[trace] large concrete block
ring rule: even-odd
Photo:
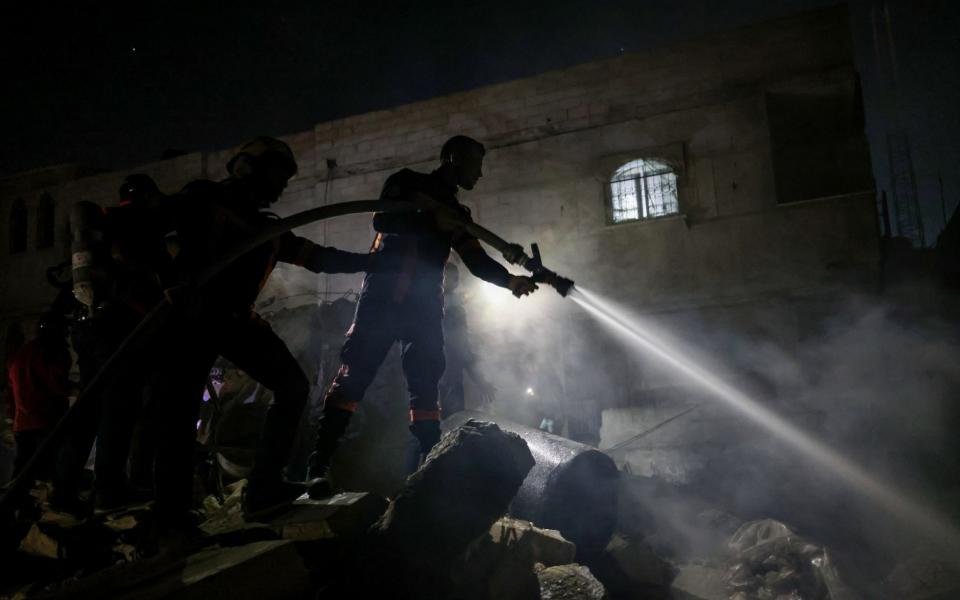
[[[423,466],[407,480],[406,484],[371,531],[367,553],[369,557],[365,566],[369,575],[365,578],[376,593],[390,591],[395,597],[428,598],[448,597],[450,567],[474,539],[489,531],[496,519],[503,515],[535,461],[525,443],[518,435],[503,431],[493,423],[469,421],[460,427],[446,434],[428,456]]]

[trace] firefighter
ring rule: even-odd
[[[290,232],[265,243],[233,262],[198,292],[186,286],[169,291],[175,307],[180,307],[173,334],[179,341],[163,367],[167,389],[160,395],[171,403],[163,411],[156,469],[158,515],[175,525],[190,510],[196,422],[205,381],[219,354],[273,392],[274,401],[267,411],[243,503],[246,515],[254,517],[305,492],[304,483],[288,481],[282,477],[309,393],[309,381],[286,345],[253,310],[254,302],[278,261],[293,264],[317,273],[352,273],[366,270],[370,256],[326,248]],[[244,145],[228,164],[229,178],[221,182],[199,181],[189,184],[176,198],[178,253],[175,261],[180,277],[189,280],[227,250],[270,224],[274,217],[263,211],[278,199],[298,169],[291,149],[283,141],[261,136]]]
[[[538,287],[529,277],[513,275],[487,255],[476,238],[464,232],[458,219],[470,219],[469,210],[457,201],[458,189],[472,190],[481,176],[485,147],[467,136],[454,136],[442,146],[440,167],[428,174],[404,169],[388,177],[381,194],[381,200],[417,202],[426,210],[400,213],[377,213],[372,222],[377,235],[372,248],[373,268],[366,274],[356,313],[341,352],[341,365],[326,394],[314,452],[310,464],[310,495],[318,498],[332,493],[326,477],[331,457],[356,408],[394,341],[402,343],[402,365],[409,390],[410,430],[417,439],[423,456],[440,440],[440,409],[438,403],[438,382],[445,368],[442,322],[443,310],[443,272],[452,248],[474,276],[509,290],[518,298],[533,292]],[[523,249],[512,245],[503,257],[510,263],[519,261]]]
[[[163,240],[163,220],[158,218],[165,198],[152,178],[144,174],[131,174],[124,179],[118,191],[118,206],[103,208],[91,202],[78,202],[70,213],[73,239],[73,293],[83,308],[73,327],[72,341],[78,356],[81,389],[86,387],[101,368],[152,307],[163,299],[163,290],[175,283],[171,259]],[[152,346],[141,353],[104,385],[100,394],[78,408],[77,419],[60,446],[51,502],[58,508],[81,513],[89,508],[78,499],[83,471],[92,446],[96,439],[95,484],[95,509],[109,510],[151,498],[148,491],[130,486],[126,473],[131,440],[153,372],[151,366],[163,349],[163,340],[155,340]]]

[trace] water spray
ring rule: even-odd
[[[636,319],[591,292],[578,287],[572,290],[570,297],[577,305],[642,351],[696,383],[714,397],[790,446],[803,456],[832,473],[849,488],[867,497],[884,509],[924,534],[928,539],[943,542],[952,547],[960,547],[960,534],[948,520],[889,484],[872,476],[856,463],[802,430],[768,408],[700,366],[669,342],[659,337]]]

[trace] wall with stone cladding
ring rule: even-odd
[[[586,287],[693,336],[712,327],[718,335],[700,340],[705,347],[723,350],[722,332],[760,336],[787,347],[801,339],[797,324],[810,300],[848,288],[867,289],[876,280],[878,260],[872,196],[869,192],[781,206],[776,201],[763,93],[784,88],[792,89],[854,79],[847,21],[843,9],[828,9],[647,52],[627,55],[385,110],[318,124],[313,130],[285,136],[299,159],[300,171],[275,209],[282,216],[323,204],[376,197],[386,176],[403,166],[427,172],[436,164],[441,144],[454,133],[481,139],[488,147],[483,177],[474,191],[461,195],[477,222],[519,243],[539,242],[548,265]],[[485,368],[506,383],[505,400],[532,375],[516,370],[522,355],[540,356],[540,362],[578,365],[569,337],[585,326],[583,314],[548,290],[515,303],[507,292],[464,279],[472,325],[485,352]],[[606,225],[604,188],[613,169],[632,158],[682,155],[679,190],[682,215],[648,222]],[[48,296],[40,267],[67,257],[66,238],[58,234],[56,249],[0,258],[5,278],[0,293],[3,320],[35,316]],[[677,383],[641,362],[590,365],[585,390],[604,388],[598,406],[621,406],[641,399],[648,390]],[[310,303],[360,289],[360,275],[319,276],[281,265],[260,298],[275,307]],[[191,155],[135,169],[156,176],[163,190],[172,191],[193,178],[225,176],[224,166],[234,149]],[[31,199],[48,190],[58,202],[58,233],[72,201],[83,198],[111,202],[124,172],[82,178],[30,190]],[[320,243],[356,251],[366,251],[373,237],[369,216],[359,215],[307,226],[298,232]],[[4,223],[15,192],[0,187]],[[577,407],[586,399],[570,392],[566,402]]]

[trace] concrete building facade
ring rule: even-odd
[[[313,130],[282,136],[296,152],[300,169],[275,211],[284,215],[325,204],[376,197],[386,176],[404,166],[425,172],[435,167],[443,141],[455,134],[471,135],[487,144],[484,175],[475,190],[461,195],[478,223],[517,243],[539,242],[546,264],[588,290],[654,322],[716,361],[720,371],[779,396],[783,393],[750,366],[750,346],[773,344],[787,352],[817,328],[851,292],[871,291],[879,277],[878,234],[874,195],[845,9],[813,12],[657,50],[600,61],[385,110],[318,124]],[[634,358],[575,305],[546,289],[517,302],[505,291],[465,280],[468,314],[488,374],[499,386],[498,404],[509,411],[532,396],[550,396],[543,410],[562,412],[585,439],[608,447],[690,403],[693,394],[682,382],[644,358]],[[69,258],[67,215],[77,199],[112,204],[124,172],[86,174],[70,166],[25,173],[0,181],[0,223],[4,223],[0,270],[0,335],[13,324],[28,326],[55,294],[42,277],[45,267]],[[676,177],[677,214],[614,224],[610,220],[611,179],[619,167],[641,158],[668,165]],[[276,272],[260,300],[286,308],[331,299],[360,288],[361,276],[319,276],[285,267]],[[232,148],[220,152],[188,155],[129,170],[151,174],[167,193],[196,178],[222,178]],[[305,227],[298,233],[326,245],[364,252],[373,239],[369,215],[356,215]],[[691,427],[681,439],[667,435],[656,440],[660,447],[709,442],[710,435]],[[53,243],[39,229],[41,198],[53,198]],[[639,447],[633,456],[639,468],[652,468],[647,451]],[[26,241],[11,239],[26,212]]]

